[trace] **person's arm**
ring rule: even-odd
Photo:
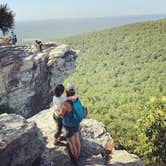
[[[63,118],[64,114],[65,114],[65,110],[64,110],[61,108],[57,110],[58,117],[59,116]]]
[[[59,116],[63,117],[66,111],[67,112],[71,112],[72,111],[72,107],[71,104],[65,101],[66,102],[63,102],[59,110],[59,114],[58,112]]]
[[[75,100],[79,97],[77,96],[71,96],[67,97],[67,100]]]

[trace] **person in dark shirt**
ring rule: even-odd
[[[42,47],[43,45],[41,41],[35,40],[35,44],[36,48],[38,48],[40,52],[42,51]]]

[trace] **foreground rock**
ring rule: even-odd
[[[38,128],[36,127],[35,123],[31,122],[28,123],[24,118],[18,115],[13,114],[7,115],[9,114],[1,114],[0,117],[0,165],[3,166],[19,166],[17,165],[24,166],[30,166],[39,160],[43,152],[44,148],[44,142],[42,138]]]
[[[56,128],[55,124],[52,118],[52,113],[51,109],[41,112],[28,120],[28,121],[19,115],[13,114],[1,114],[0,117],[0,165],[3,166],[54,166],[73,166],[69,157],[66,146],[54,146],[53,143],[54,137],[53,139],[54,132]],[[135,155],[130,154],[125,151],[115,150],[113,148],[113,141],[109,134],[107,133],[103,124],[91,119],[85,119],[81,125],[81,130],[83,138],[82,143],[82,150],[80,159],[79,166],[102,166],[106,165],[117,166],[143,166],[142,161]],[[110,162],[106,158],[106,156],[108,149],[109,146],[109,151],[112,151]],[[37,126],[41,129],[41,133],[37,127]],[[35,125],[34,121],[38,124]]]
[[[118,151],[114,150],[113,145],[113,140],[107,132],[103,124],[95,120],[89,119],[85,119],[81,124],[81,133],[83,138],[82,143],[82,149],[80,163],[79,165],[86,166],[92,166],[99,165],[97,166],[109,165],[106,158],[108,154],[107,152],[113,152],[112,154],[112,158],[110,161],[113,165],[114,166],[122,166],[120,165],[115,165],[118,164],[126,165],[124,166],[143,166],[143,164],[139,158],[126,152],[122,154],[123,151]],[[56,130],[56,126],[54,121],[52,117],[52,113],[53,113],[51,109],[49,109],[41,112],[29,119],[27,120],[30,122],[35,121],[37,125],[41,130],[46,143],[45,155],[47,159],[48,160],[52,161],[55,165],[68,166],[72,165],[70,158],[67,152],[67,150],[65,146],[54,146],[53,143],[54,137],[54,133]],[[126,159],[123,161],[124,157]],[[131,161],[132,161],[132,165],[131,165]]]
[[[13,109],[14,110],[25,117],[29,117],[35,114],[44,109],[48,108],[51,100],[51,89],[57,84],[63,82],[64,78],[65,78],[74,70],[75,66],[75,60],[77,56],[77,53],[69,48],[67,45],[57,45],[53,43],[45,44],[43,49],[41,53],[37,52],[26,46],[4,46],[0,47],[0,111],[3,111],[4,109],[9,110]]]

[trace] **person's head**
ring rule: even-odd
[[[54,94],[56,97],[60,97],[64,92],[64,86],[61,84],[59,84],[55,87]]]
[[[66,95],[67,97],[74,96],[75,96],[76,92],[75,85],[72,83],[68,83],[66,86]]]

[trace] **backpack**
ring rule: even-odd
[[[69,100],[68,102],[70,103],[72,107],[72,111],[73,117],[76,122],[76,123],[80,123],[83,119],[85,117],[84,113],[84,109],[79,99],[77,97],[77,99],[73,101]]]

